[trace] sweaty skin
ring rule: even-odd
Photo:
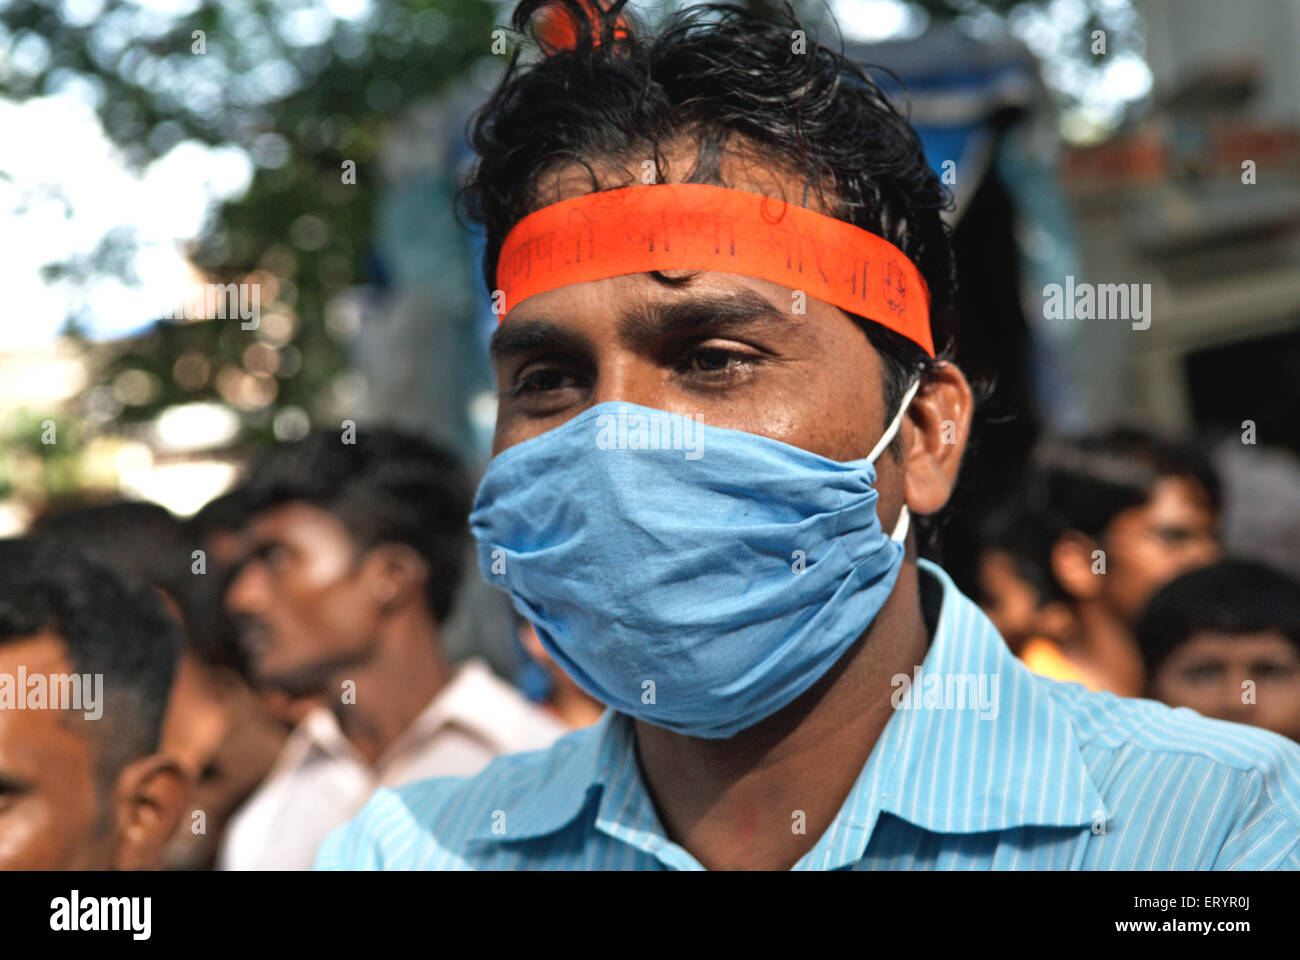
[[[674,271],[672,286],[644,273],[552,289],[511,308],[492,347],[500,395],[494,453],[550,430],[597,403],[621,401],[698,417],[706,424],[756,433],[844,462],[868,455],[894,413],[883,408],[882,361],[860,328],[841,310],[809,297],[804,315],[792,312],[793,289],[733,274]],[[789,869],[815,843],[843,803],[891,714],[889,677],[921,664],[929,642],[921,612],[915,556],[909,540],[908,556],[895,588],[874,623],[819,683],[792,705],[727,741],[696,739],[636,721],[636,745],[642,773],[668,835],[709,868]],[[877,460],[880,518],[886,531],[893,528],[905,499],[913,513],[933,513],[947,501],[967,438],[972,405],[970,389],[959,370],[944,364],[934,382],[918,394],[900,431],[901,461],[887,452]],[[818,208],[804,196],[803,181],[732,151],[721,160],[725,185]],[[538,206],[591,192],[592,184],[584,168],[552,170],[539,184]],[[659,183],[690,180],[695,148],[682,145],[666,150]],[[602,190],[639,183],[640,165],[600,170]],[[791,831],[792,810],[806,813],[806,834]],[[945,421],[955,426],[956,443],[942,443]]]

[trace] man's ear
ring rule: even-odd
[[[943,362],[934,369],[911,403],[904,426],[903,465],[906,477],[905,498],[909,510],[920,515],[935,513],[946,504],[955,485],[963,453],[968,441],[973,408],[972,390],[962,371],[952,363]]]
[[[1064,590],[1074,599],[1093,599],[1101,592],[1103,584],[1100,576],[1093,572],[1094,553],[1097,549],[1097,543],[1082,533],[1075,531],[1068,531],[1059,537],[1052,547],[1050,553],[1051,572]]]
[[[385,611],[405,605],[413,597],[422,597],[426,580],[429,575],[428,565],[416,550],[404,544],[386,543],[373,548],[366,558],[365,574],[371,594]]]
[[[114,792],[115,824],[113,866],[118,869],[132,870],[159,867],[164,846],[176,829],[189,793],[189,782],[178,763],[167,755],[155,754],[133,761],[119,775]]]

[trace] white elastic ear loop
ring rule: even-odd
[[[905,540],[910,526],[910,513],[905,503],[900,509],[899,517],[891,536],[891,540],[901,542]]]
[[[877,444],[866,459],[873,464],[879,455],[894,438],[900,428],[906,412],[918,390],[921,382],[919,377],[911,385],[905,393],[900,403],[898,411]]]
[[[922,382],[918,376],[905,393],[895,416],[877,444],[867,458],[872,464],[894,438],[901,426],[902,421]],[[910,513],[905,503],[901,508],[891,539],[900,542],[904,540],[910,527]]]

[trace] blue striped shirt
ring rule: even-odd
[[[894,712],[835,819],[793,869],[1300,869],[1300,747],[1275,734],[1143,700],[1120,698],[1034,675],[1010,653],[991,623],[937,566],[920,561],[922,570],[937,578],[944,590],[939,622],[919,675],[914,672],[910,690],[896,676]],[[500,757],[473,778],[437,778],[377,792],[356,818],[327,837],[317,856],[317,869],[704,869],[692,855],[665,834],[637,767],[631,719],[608,710],[598,725],[564,736],[549,750]]]

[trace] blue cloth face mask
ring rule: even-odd
[[[904,506],[892,538],[884,533],[878,518],[875,460],[896,433],[920,382],[912,384],[887,431],[867,458],[843,463],[755,434],[703,425],[688,417],[621,402],[599,403],[558,428],[505,450],[493,460],[480,485],[470,520],[484,577],[508,591],[517,610],[534,624],[544,647],[581,688],[616,710],[679,733],[702,738],[728,738],[784,708],[819,680],[874,620],[892,589],[903,559],[908,516]]]

